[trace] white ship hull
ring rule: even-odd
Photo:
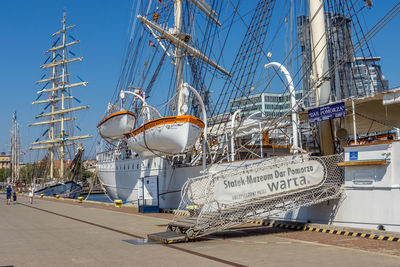
[[[342,226],[377,229],[380,224],[387,230],[400,232],[400,210],[395,203],[400,203],[400,151],[400,142],[391,142],[384,144],[378,144],[359,146],[346,147],[346,157],[345,162],[352,162],[349,158],[350,152],[358,152],[358,159],[353,162],[362,162],[363,165],[345,166],[345,182],[342,196],[338,199],[329,200],[319,204],[301,208],[278,215],[275,219],[338,225]],[[137,192],[137,180],[141,177],[157,175],[159,179],[160,208],[173,209],[178,207],[181,195],[181,188],[188,178],[196,177],[201,175],[201,167],[178,167],[172,170],[167,161],[160,158],[147,159],[141,160],[140,158],[110,162],[99,163],[99,176],[110,195],[115,199],[121,199],[125,201],[136,202],[138,197]],[[233,168],[255,162],[251,161],[238,161],[231,163],[215,164],[209,170],[214,172],[229,168]],[[134,170],[128,169],[128,165],[136,165]],[[365,161],[371,161],[369,165],[364,165]],[[136,166],[142,166],[137,171]],[[262,158],[255,161],[262,161]]]
[[[345,163],[349,164],[345,168],[345,173],[344,194],[338,199],[328,201],[308,207],[302,207],[296,210],[284,213],[274,219],[292,220],[295,221],[337,225],[342,226],[373,229],[377,230],[379,225],[382,225],[386,230],[400,232],[400,210],[396,203],[400,203],[400,142],[392,142],[381,144],[370,144],[359,146],[345,147]],[[357,156],[350,160],[350,152]]]
[[[186,167],[179,167],[172,169],[167,161],[159,157],[148,159],[144,159],[138,158],[134,159],[114,160],[107,160],[106,158],[98,156],[98,160],[97,167],[100,179],[104,188],[113,200],[118,199],[137,204],[138,196],[138,180],[144,177],[155,176],[159,176],[159,182],[160,208],[171,209],[178,207],[181,197],[181,189],[184,183],[190,178],[201,176],[202,166]],[[214,172],[231,168],[235,168],[241,165],[261,160],[252,160],[250,161],[239,161],[232,163],[225,163],[212,166],[209,171]]]
[[[144,130],[140,127],[128,135],[127,143],[129,148],[144,158],[150,157],[154,157],[158,155],[177,154],[185,152],[193,146],[200,136],[203,130],[202,123],[200,120],[191,116],[180,116],[183,117],[192,117],[186,120],[175,120],[178,116],[176,117],[170,117],[162,118],[152,121],[144,125]],[[193,122],[193,118],[199,120]],[[171,119],[171,122],[166,120]]]
[[[101,136],[106,139],[112,141],[118,140],[122,138],[124,133],[131,131],[135,127],[136,119],[133,113],[128,111],[123,111],[121,112],[114,113],[108,116],[99,123],[98,127],[98,131]]]
[[[200,176],[201,166],[172,169],[167,161],[159,157],[148,159],[135,158],[137,159],[114,160],[98,162],[97,166],[100,180],[109,195],[113,200],[118,199],[135,204],[137,204],[138,198],[138,187],[139,179],[145,177],[151,177],[158,176],[159,180],[159,207],[167,209],[171,208],[175,208],[179,205],[180,199],[180,190],[188,178]]]

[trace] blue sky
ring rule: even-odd
[[[128,0],[111,1],[77,0],[40,0],[36,1],[8,0],[0,0],[0,88],[1,92],[0,103],[0,151],[9,152],[9,146],[12,112],[17,110],[22,146],[24,150],[41,134],[39,128],[28,127],[27,124],[34,122],[34,115],[41,112],[40,108],[30,104],[37,97],[36,92],[40,87],[34,83],[39,80],[44,72],[40,68],[46,58],[43,52],[51,46],[51,34],[60,29],[63,9],[67,11],[67,24],[77,25],[76,29],[72,32],[73,36],[81,40],[81,44],[73,51],[79,56],[84,56],[84,62],[72,64],[70,72],[81,77],[90,84],[86,87],[81,87],[73,91],[74,95],[81,100],[83,105],[90,105],[90,109],[79,113],[79,126],[84,134],[88,133],[96,136],[96,125],[103,115],[105,108],[113,93],[116,85],[122,61],[123,50],[126,46],[127,34],[132,2]],[[373,39],[373,48],[376,55],[382,57],[381,65],[384,74],[390,83],[390,87],[400,86],[400,78],[398,65],[400,61],[400,54],[397,49],[400,41],[400,17],[396,17]],[[374,8],[366,12],[366,23],[373,26],[397,1],[376,1]],[[86,143],[86,150],[94,155],[94,139]],[[25,161],[35,160],[32,156],[25,156]],[[253,1],[242,1],[244,5]]]

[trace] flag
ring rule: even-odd
[[[160,17],[160,13],[154,12],[153,13],[153,21],[158,22],[158,21]]]
[[[149,46],[154,47],[156,47],[154,43],[150,40],[149,41]]]

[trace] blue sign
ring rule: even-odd
[[[318,122],[337,118],[344,117],[345,117],[346,113],[345,106],[344,102],[340,103],[338,103],[321,107],[319,107],[312,109],[308,111],[309,118],[309,122]]]
[[[354,152],[349,152],[349,160],[358,160],[358,151],[352,151]]]

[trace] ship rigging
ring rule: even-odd
[[[52,34],[54,41],[51,48],[45,51],[48,56],[44,63],[40,68],[48,72],[47,79],[45,73],[37,83],[42,87],[37,92],[37,99],[31,104],[36,105],[46,105],[40,114],[35,116],[35,119],[43,119],[40,121],[29,124],[29,126],[40,126],[45,127],[40,137],[35,140],[29,150],[47,150],[49,154],[49,166],[48,181],[64,182],[68,180],[65,168],[66,158],[66,150],[68,146],[72,146],[75,152],[76,141],[92,137],[89,135],[75,135],[74,128],[80,129],[76,124],[76,118],[73,114],[77,111],[88,109],[90,106],[81,106],[73,107],[73,101],[78,103],[82,102],[72,95],[71,89],[81,86],[85,86],[89,83],[84,81],[78,76],[80,82],[70,83],[71,74],[68,72],[70,63],[82,61],[84,57],[74,57],[70,58],[69,55],[76,56],[71,49],[74,45],[79,44],[81,40],[76,40],[70,32],[76,25],[67,26],[66,21],[66,13],[64,11],[62,21],[62,28],[58,31]],[[81,153],[81,149],[79,149],[78,154]],[[58,171],[55,173],[56,167]],[[58,164],[56,162],[58,157]]]

